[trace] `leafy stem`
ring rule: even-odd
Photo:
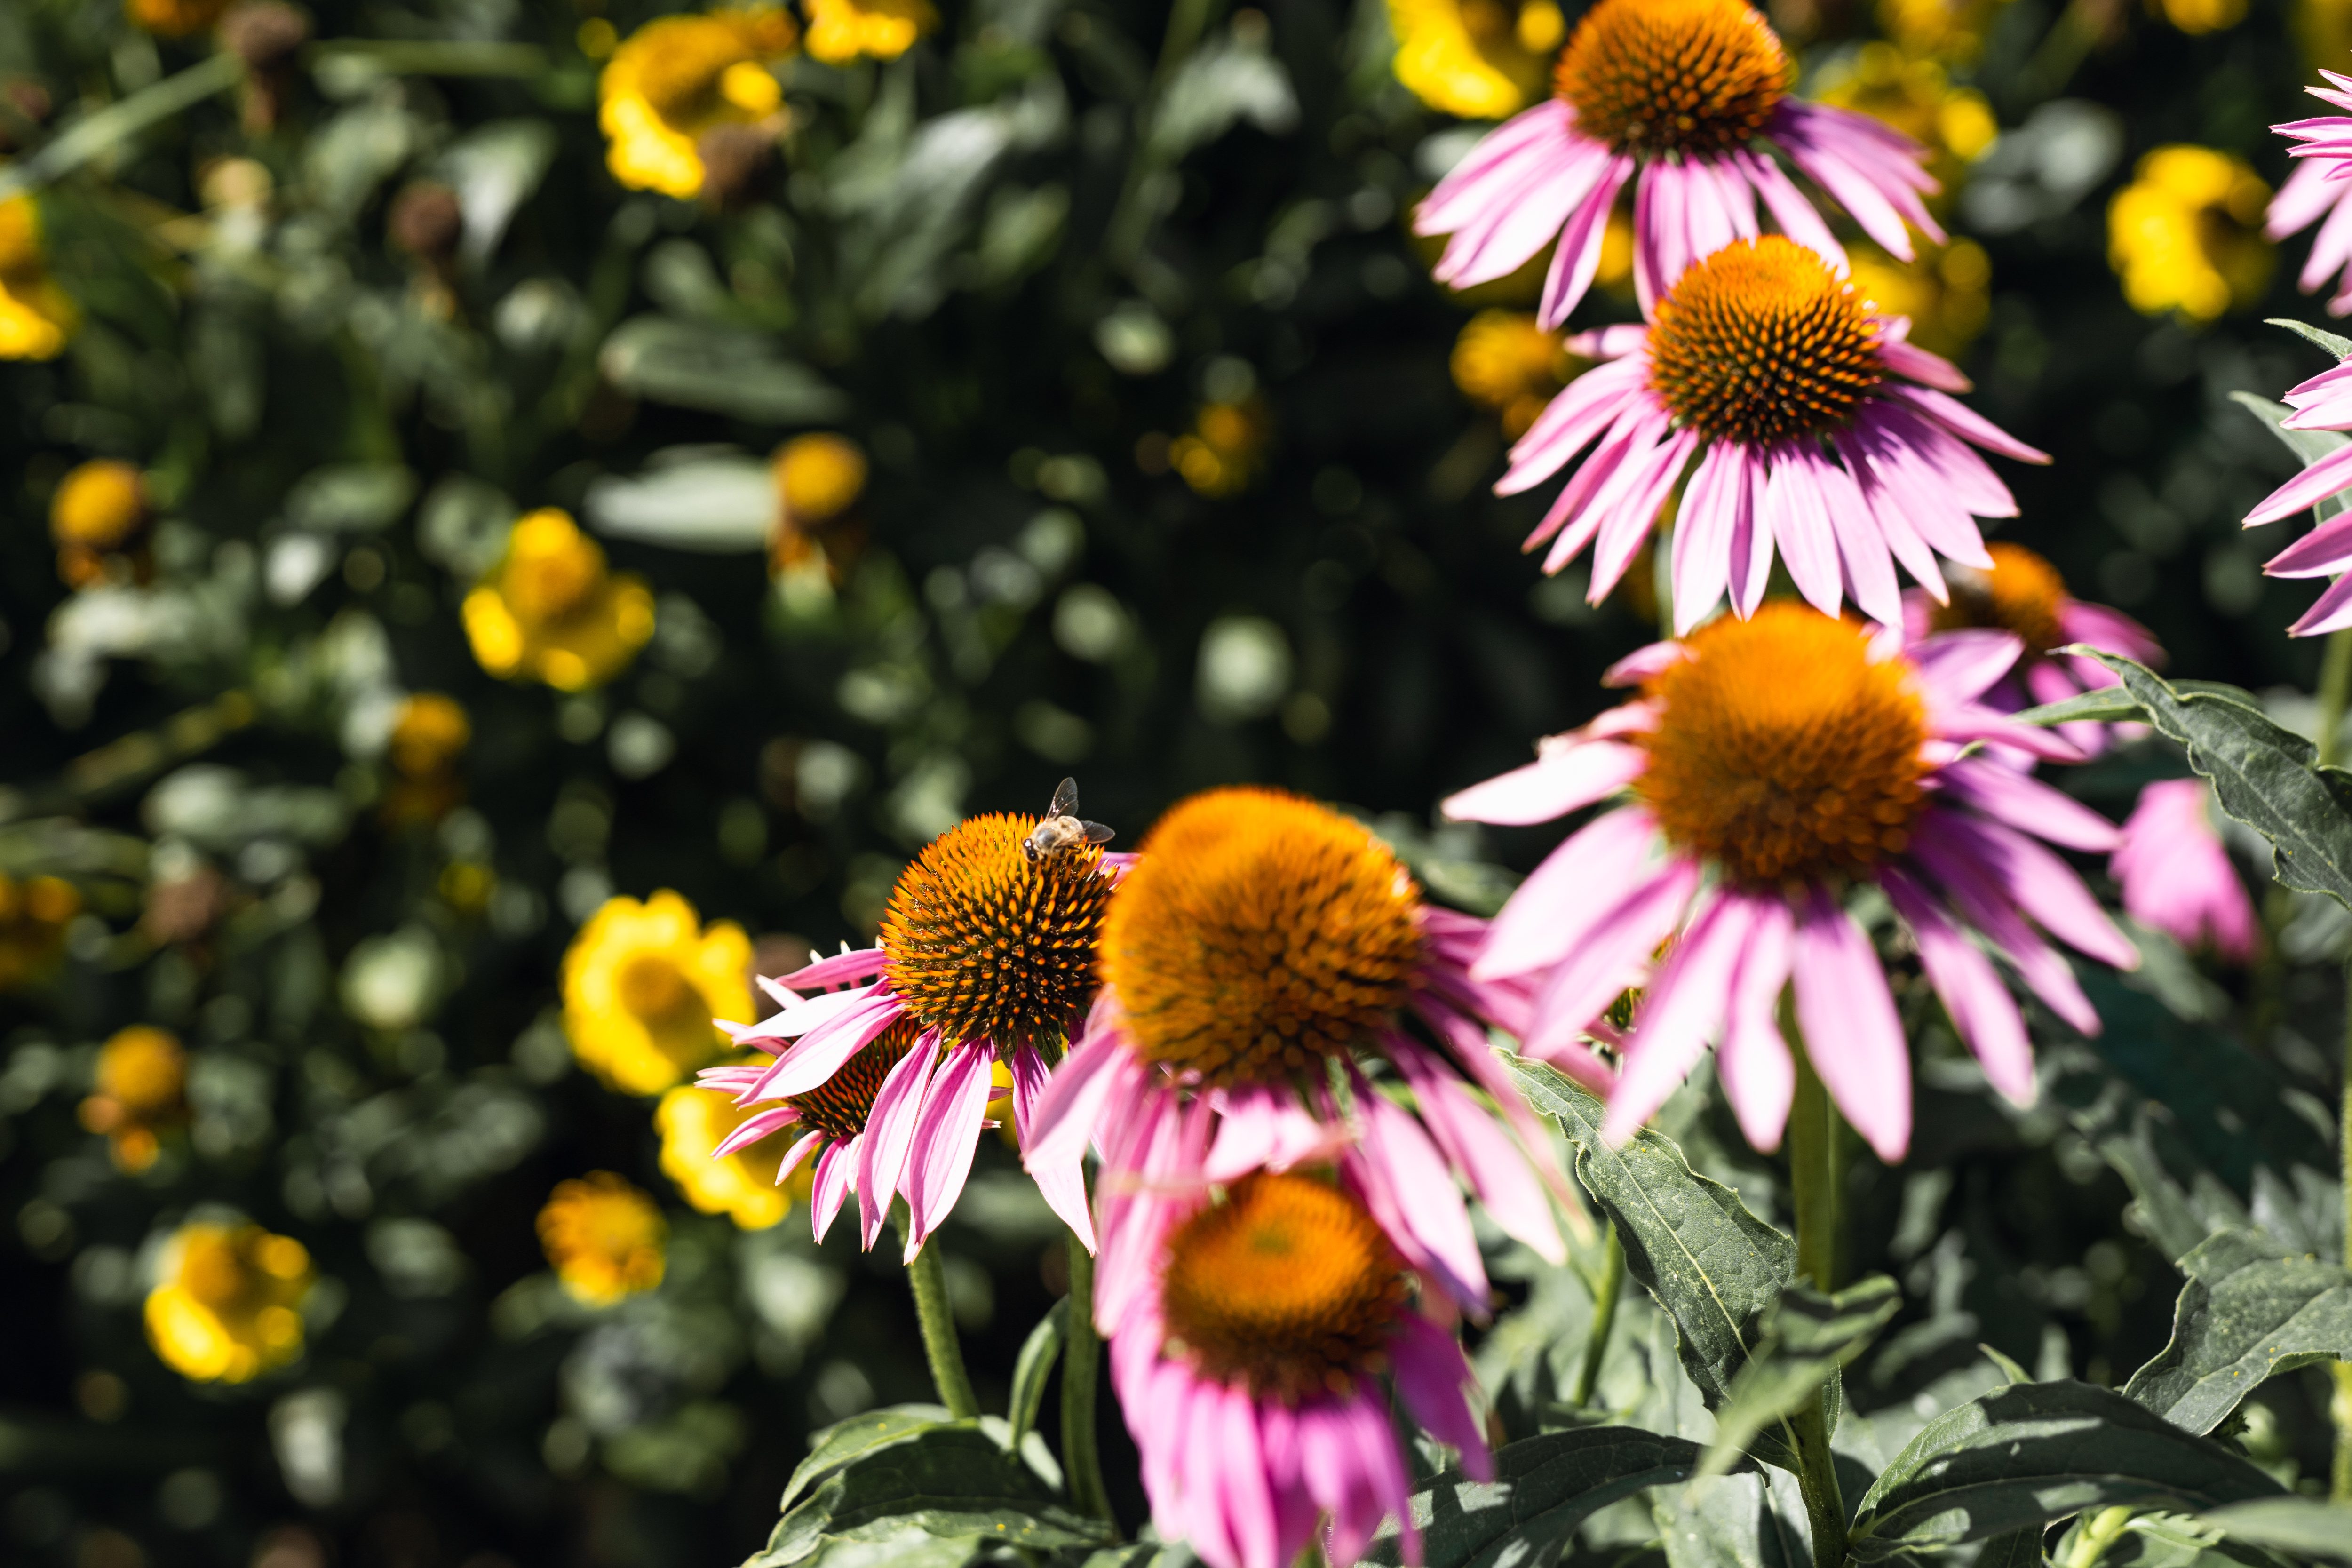
[[[2064,1568],[2095,1568],[2111,1544],[2121,1535],[2135,1513],[2135,1509],[2126,1504],[2107,1507],[2085,1520],[2065,1561]]]
[[[1072,1502],[1083,1512],[1108,1522],[1113,1518],[1103,1479],[1096,1433],[1096,1397],[1099,1367],[1099,1351],[1093,1314],[1095,1259],[1074,1231],[1066,1237],[1070,1289],[1066,1317],[1062,1392],[1063,1460]]]
[[[1834,1288],[1838,1226],[1837,1113],[1820,1078],[1811,1066],[1792,1016],[1788,1016],[1783,1028],[1796,1047],[1797,1085],[1787,1133],[1797,1253],[1795,1273],[1825,1293]],[[1847,1520],[1831,1448],[1828,1413],[1829,1385],[1825,1385],[1785,1422],[1799,1459],[1798,1477],[1811,1533],[1814,1563],[1821,1568],[1840,1568],[1847,1557]]]
[[[2315,735],[2315,765],[2325,768],[2336,763],[2347,700],[2352,700],[2352,628],[2331,633],[2326,642],[2317,689]],[[2336,1361],[2330,1367],[2335,1387],[2330,1408],[2336,1436],[2331,1476],[2330,1496],[2338,1502],[2352,1501],[2352,1364]],[[2352,1263],[2352,965],[2347,965],[2344,1058],[2339,1111],[2346,1258]]]
[[[940,1401],[957,1419],[975,1418],[981,1412],[963,1359],[949,1302],[944,1272],[937,1249],[927,1247],[909,1257],[906,1267],[929,1365]],[[908,1236],[912,1223],[902,1201],[894,1206],[893,1217],[903,1240]]]
[[[1608,1223],[1604,1237],[1604,1255],[1601,1278],[1594,1287],[1594,1314],[1589,1329],[1583,1357],[1571,1394],[1571,1403],[1580,1409],[1588,1405],[1592,1398],[1612,1331],[1626,1271],[1625,1255],[1613,1220]]]

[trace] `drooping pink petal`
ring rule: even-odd
[[[1794,919],[1784,899],[1759,897],[1755,901],[1752,923],[1733,979],[1724,1037],[1717,1052],[1717,1075],[1745,1135],[1754,1147],[1768,1153],[1779,1148],[1793,1098],[1796,1069],[1777,1022],[1780,994],[1790,977]]]
[[[1702,893],[1696,914],[1645,992],[1632,1030],[1620,1079],[1609,1100],[1601,1134],[1612,1144],[1623,1142],[1646,1123],[1696,1065],[1726,1015],[1733,976],[1755,913],[1749,900],[1740,896]]]
[[[2352,575],[2347,575],[2333,584],[2289,629],[2291,636],[2306,637],[2328,634],[2352,625]]]
[[[2329,519],[2266,563],[2263,570],[2266,575],[2288,578],[2335,575],[2352,568],[2352,512]]]
[[[939,1042],[935,1033],[929,1031],[892,1067],[876,1094],[860,1137],[857,1174],[860,1201],[861,1246],[871,1250],[899,1190],[930,1082]]]
[[[1096,1244],[1080,1152],[1074,1150],[1062,1158],[1037,1158],[1034,1152],[1037,1108],[1051,1078],[1042,1055],[1032,1046],[1016,1050],[1012,1063],[1015,1132],[1024,1152],[1024,1163],[1046,1203],[1092,1254]]]
[[[1699,881],[1700,868],[1695,860],[1676,858],[1641,879],[1595,922],[1551,974],[1537,1001],[1535,1019],[1527,1040],[1528,1054],[1538,1054],[1583,1033],[1624,990],[1642,982],[1651,953],[1675,931]]]
[[[1843,580],[1834,536],[1819,488],[1812,483],[1810,468],[1792,448],[1782,447],[1772,452],[1761,511],[1801,595],[1823,614],[1835,616],[1843,602]]]
[[[755,1113],[746,1118],[711,1151],[711,1159],[724,1158],[772,1133],[797,1123],[802,1120],[802,1113],[795,1108],[786,1106]]]
[[[1936,778],[1945,795],[1970,805],[1994,818],[2055,843],[2084,851],[2103,852],[2116,848],[2119,833],[2112,822],[2029,774],[1981,759],[1970,758],[1940,770]]]
[[[952,1209],[969,1173],[990,1092],[992,1053],[983,1040],[953,1047],[933,1078],[909,1153],[906,1188],[910,1217],[906,1257],[911,1258]]]
[[[1554,849],[1513,894],[1490,927],[1486,944],[1471,969],[1474,978],[1486,980],[1529,973],[1556,963],[1613,912],[1618,901],[1611,893],[1625,886],[1654,856],[1658,841],[1654,820],[1641,809],[1630,807],[1601,814]]]
[[[2030,1106],[2036,1099],[2032,1048],[2021,1015],[1990,959],[1973,945],[1919,886],[1898,870],[1883,870],[1880,882],[1919,947],[1923,970],[1944,1004],[1961,1039],[1977,1058],[1995,1089],[2020,1106]]]
[[[2244,886],[2211,819],[2211,787],[2201,779],[2189,778],[2152,783],[2143,790],[2109,864],[2121,888],[2125,912],[2142,925],[2167,932],[2187,948],[2210,944],[2225,957],[2242,964],[2252,961],[2258,940],[2255,915]]]
[[[811,1201],[813,1235],[816,1241],[822,1244],[848,1194],[856,1154],[855,1147],[827,1138],[814,1173]]]
[[[1398,1393],[1419,1425],[1438,1441],[1459,1451],[1462,1470],[1474,1481],[1491,1480],[1493,1462],[1469,1398],[1475,1381],[1454,1335],[1413,1311],[1402,1315],[1390,1344]]]
[[[1792,963],[1796,1013],[1812,1066],[1839,1109],[1885,1163],[1898,1163],[1906,1152],[1911,1124],[1911,1089],[1907,1047],[1884,971],[1867,935],[1823,889],[1811,889],[1795,927]]]
[[[1543,1185],[1507,1131],[1430,1056],[1402,1036],[1391,1036],[1385,1048],[1413,1089],[1423,1121],[1450,1163],[1464,1175],[1475,1194],[1503,1229],[1551,1264],[1565,1264],[1568,1256]]]
[[[1603,742],[1547,749],[1535,762],[1456,793],[1441,803],[1441,812],[1453,820],[1517,826],[1537,824],[1565,816],[1614,794],[1641,773],[1646,763],[1645,753],[1636,747]]]
[[[1486,1307],[1487,1280],[1465,1205],[1442,1156],[1418,1122],[1359,1078],[1354,1108],[1362,1131],[1360,1142],[1341,1156],[1340,1169],[1357,1184],[1368,1208],[1410,1261],[1435,1275],[1463,1308],[1482,1313]]]
[[[803,1035],[799,1044],[778,1058],[765,1070],[752,1095],[761,1101],[785,1099],[806,1093],[830,1079],[852,1056],[887,1031],[905,1012],[903,1000],[886,990],[870,994],[830,993],[805,1005],[810,1010],[827,1006],[838,998],[846,999],[846,1005],[827,1009],[832,1013],[823,1026]]]
[[[2311,464],[2267,496],[2246,516],[2245,526],[2252,527],[2275,521],[2305,510],[2352,485],[2352,446],[2345,446]]]
[[[1937,705],[1954,705],[1974,701],[2012,668],[2022,651],[2022,644],[2013,634],[1985,628],[1970,628],[1937,635],[1914,646],[1908,653],[1921,681]]]

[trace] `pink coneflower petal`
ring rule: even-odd
[[[2011,633],[1984,628],[1969,628],[1940,635],[1911,650],[1911,660],[1934,706],[1955,707],[1974,702],[2013,668],[2023,650],[2023,644]]]
[[[1990,816],[2052,842],[2084,851],[2105,852],[2115,848],[2120,837],[2114,823],[2027,773],[1983,759],[1968,759],[1942,770],[1937,776],[1947,796],[1967,803]]]
[[[817,1153],[831,1142],[829,1136],[820,1131],[813,1131],[793,1142],[781,1160],[773,1184],[780,1186],[811,1156]]]
[[[1966,393],[1973,387],[1968,377],[1948,360],[1901,340],[1890,338],[1882,342],[1879,351],[1881,356],[1891,369],[1910,379],[1948,393]]]
[[[1249,1086],[1224,1093],[1215,1136],[1202,1173],[1209,1183],[1231,1183],[1255,1168],[1283,1171],[1307,1161],[1329,1162],[1346,1141],[1308,1113],[1287,1086]]]
[[[1488,980],[1529,973],[1559,963],[1615,912],[1607,891],[1627,885],[1654,856],[1655,825],[1637,809],[1604,813],[1554,849],[1528,879],[1492,925],[1486,948],[1470,970],[1475,979]]]
[[[1551,1264],[1565,1264],[1567,1253],[1544,1188],[1524,1156],[1506,1137],[1498,1138],[1493,1118],[1475,1102],[1460,1083],[1409,1041],[1398,1037],[1390,1043],[1389,1053],[1412,1086],[1422,1120],[1449,1163],[1465,1174],[1474,1194],[1503,1229]]]
[[[886,991],[864,995],[845,993],[830,994],[809,1005],[813,1007],[839,996],[854,998],[847,1006],[836,1009],[823,1028],[803,1035],[799,1044],[769,1066],[753,1093],[758,1100],[784,1099],[809,1092],[829,1080],[849,1058],[887,1030],[905,1013],[902,1000]]]
[[[1273,1503],[1266,1483],[1264,1455],[1253,1401],[1245,1392],[1230,1386],[1221,1392],[1219,1440],[1222,1449],[1217,1468],[1223,1483],[1224,1511],[1244,1568],[1285,1568]]]
[[[1595,188],[1573,215],[1559,238],[1538,305],[1538,323],[1548,331],[1560,327],[1591,287],[1603,252],[1610,216],[1618,195],[1635,168],[1633,159],[1621,156],[1610,159]]]
[[[1798,916],[1791,964],[1796,1012],[1814,1069],[1843,1115],[1886,1163],[1898,1163],[1906,1152],[1911,1124],[1911,1089],[1907,1047],[1884,971],[1866,934],[1824,889],[1815,888]]]
[[[2144,664],[2159,665],[2163,662],[2163,649],[2151,632],[2129,616],[2110,607],[2070,598],[2061,610],[2062,631],[2070,639],[2129,658]],[[2100,673],[2109,684],[2117,679],[2102,668]]]
[[[1123,1046],[1104,1041],[1080,1048],[1074,1046],[1051,1076],[1035,1106],[1029,1138],[1024,1146],[1025,1161],[1057,1163],[1078,1161],[1123,1070],[1134,1068],[1132,1054]],[[1087,1038],[1101,1038],[1091,1026]]]
[[[2126,972],[2137,969],[2140,961],[2137,946],[2116,927],[2071,868],[2034,839],[2000,822],[1939,813],[1941,831],[1971,845],[1973,852],[2001,879],[2021,910],[2050,933],[2089,956]]]
[[[1539,757],[1538,761],[1449,796],[1441,808],[1452,818],[1503,825],[1526,825],[1555,819],[1616,793],[1643,770],[1643,754],[1636,747],[1603,742],[1560,748]]]
[[[2022,1018],[1991,962],[1959,931],[1909,878],[1891,869],[1880,879],[1893,904],[1915,936],[1927,976],[1943,1001],[1962,1040],[1978,1058],[1993,1087],[2014,1103],[2031,1106],[2035,1097],[2032,1051]]]
[[[859,1143],[858,1180],[862,1245],[869,1250],[877,1240],[895,1198],[903,1187],[908,1158],[919,1121],[936,1059],[937,1038],[928,1033],[893,1066],[875,1095]]]
[[[1885,537],[1854,479],[1843,464],[1810,451],[1805,454],[1815,492],[1824,505],[1834,535],[1848,594],[1868,616],[1884,625],[1900,625],[1901,593]]]
[[[2265,574],[2287,579],[2337,574],[2352,567],[2352,513],[2328,520],[2265,563],[2263,570]]]
[[[888,956],[878,947],[846,951],[830,958],[815,959],[803,969],[772,980],[762,978],[761,987],[782,1005],[791,1005],[780,992],[805,992],[834,985],[863,982],[883,973]]]
[[[909,1153],[907,1194],[910,1213],[907,1253],[909,1259],[922,1247],[959,1198],[971,1168],[992,1085],[990,1068],[994,1055],[984,1040],[953,1047],[933,1079],[923,1101],[920,1117]]]
[[[1069,1226],[1090,1253],[1095,1249],[1094,1227],[1082,1164],[1082,1150],[1074,1150],[1062,1159],[1036,1159],[1034,1154],[1037,1105],[1052,1078],[1039,1052],[1027,1047],[1015,1052],[1011,1066],[1013,1080],[1013,1107],[1016,1135],[1024,1152],[1024,1163],[1050,1208]]]
[[[2265,498],[2247,517],[2244,524],[2251,528],[2289,517],[2352,485],[2352,446],[2347,446],[2328,454],[2305,468]]]
[[[1359,1079],[1354,1110],[1361,1127],[1361,1142],[1343,1154],[1339,1168],[1355,1183],[1368,1208],[1412,1263],[1433,1274],[1463,1306],[1483,1312],[1489,1287],[1467,1211],[1444,1158],[1416,1120]]]
[[[1932,811],[1924,816],[1914,837],[1911,855],[1938,883],[1969,922],[2012,963],[2030,988],[2062,1018],[2085,1036],[2096,1036],[2102,1024],[2066,962],[2029,927],[2006,891],[1971,855],[1971,847],[1951,843],[1943,830],[1950,820]]]
[[[1615,904],[1558,967],[1538,999],[1536,1021],[1526,1045],[1531,1054],[1552,1048],[1556,1037],[1573,1037],[1622,991],[1642,981],[1650,954],[1675,930],[1699,882],[1700,868],[1690,860],[1674,860],[1649,876]]]
[[[1785,447],[1772,452],[1760,512],[1801,595],[1816,608],[1833,616],[1842,603],[1843,584],[1834,535],[1811,460],[1799,450]]]
[[[1645,993],[1616,1091],[1610,1098],[1601,1133],[1611,1143],[1622,1142],[1650,1120],[1700,1058],[1721,1021],[1741,952],[1755,922],[1754,905],[1745,897],[1701,895],[1700,907]]]
[[[829,1140],[818,1158],[812,1184],[812,1223],[814,1238],[822,1244],[847,1196],[857,1152],[852,1144]]]
[[[2290,626],[2291,636],[2322,636],[2352,625],[2352,574],[2334,583],[2304,616]]]
[[[2210,816],[2211,788],[2201,779],[2162,780],[2146,786],[2124,827],[2121,843],[2111,861],[2111,869],[2121,887],[2126,912],[2141,925],[2167,932],[2187,948],[2210,944],[2225,957],[2241,963],[2252,962],[2257,944],[2257,927],[2252,903]]]
[[[1732,984],[1724,1036],[1717,1056],[1717,1073],[1744,1134],[1755,1148],[1767,1152],[1778,1150],[1793,1100],[1795,1078],[1793,1058],[1779,1029],[1777,1016],[1780,995],[1790,973],[1794,919],[1783,900],[1757,900],[1752,910],[1753,922]]]
[[[711,1158],[723,1158],[770,1134],[802,1121],[801,1111],[792,1107],[786,1106],[754,1113],[747,1117],[711,1151]]]
[[[1472,1480],[1489,1481],[1493,1475],[1491,1457],[1466,1393],[1475,1385],[1473,1375],[1454,1336],[1413,1312],[1402,1317],[1391,1346],[1398,1391],[1413,1417],[1437,1441],[1461,1451],[1463,1470]]]

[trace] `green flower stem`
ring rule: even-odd
[[[1604,1257],[1601,1279],[1594,1288],[1594,1314],[1589,1329],[1583,1357],[1571,1395],[1571,1404],[1581,1409],[1591,1402],[1612,1329],[1626,1269],[1625,1256],[1613,1222],[1609,1223],[1604,1235]]]
[[[2119,1537],[2136,1512],[2130,1506],[2113,1506],[2087,1518],[2079,1530],[2063,1568],[2095,1568],[2111,1544]]]
[[[2325,768],[2336,763],[2340,750],[2339,737],[2348,700],[2352,700],[2352,629],[2330,634],[2325,651],[2316,696],[2315,745],[2316,764]],[[2337,1361],[2329,1364],[2335,1385],[2331,1412],[2337,1435],[2331,1478],[2331,1498],[2339,1502],[2352,1502],[2352,1366]],[[2344,1188],[2345,1258],[2352,1263],[2352,967],[2347,967],[2347,1013],[2343,1079],[2340,1089],[2340,1152]],[[2280,903],[2290,903],[2282,889],[2273,891]],[[2276,946],[2276,925],[2273,925],[2271,947]]]
[[[1071,1500],[1081,1512],[1108,1522],[1113,1519],[1102,1475],[1097,1439],[1097,1394],[1100,1355],[1093,1312],[1095,1258],[1074,1231],[1067,1236],[1069,1294],[1066,1317],[1062,1396],[1063,1461]]]
[[[1797,1248],[1796,1272],[1824,1292],[1834,1289],[1838,1244],[1838,1113],[1811,1066],[1790,1008],[1784,1006],[1784,1032],[1795,1047],[1797,1080],[1787,1135]],[[1788,1418],[1789,1434],[1800,1458],[1799,1482],[1811,1526],[1814,1561],[1819,1568],[1842,1568],[1847,1555],[1847,1520],[1831,1447],[1826,1387],[1807,1407]]]
[[[929,1369],[940,1400],[956,1419],[974,1419],[982,1413],[963,1361],[949,1300],[944,1273],[938,1251],[927,1246],[908,1261],[907,1269]],[[909,1235],[910,1222],[903,1200],[894,1205],[893,1216],[902,1240]]]

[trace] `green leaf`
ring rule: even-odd
[[[1931,1421],[1889,1466],[1861,1500],[1853,1521],[1852,1549],[1857,1562],[1882,1562],[1906,1551],[1929,1550],[2030,1528],[2085,1510],[2110,1505],[2209,1507],[2280,1493],[2278,1483],[2223,1447],[2171,1424],[2119,1394],[2077,1382],[2020,1384],[1982,1395]]]
[[[2265,323],[2283,328],[2302,337],[2336,357],[2339,362],[2352,357],[2352,341],[2298,321],[2273,318],[2265,320]]]
[[[1544,1434],[1506,1446],[1494,1454],[1496,1480],[1471,1482],[1455,1468],[1412,1494],[1410,1517],[1423,1533],[1424,1568],[1484,1568],[1556,1562],[1576,1527],[1601,1508],[1648,1488],[1686,1479],[1699,1462],[1700,1449],[1693,1443],[1624,1426]],[[1385,1526],[1363,1561],[1391,1565],[1402,1562],[1402,1539],[1394,1523]]]
[[[1710,1410],[1719,1410],[1762,1337],[1764,1315],[1790,1281],[1796,1262],[1794,1242],[1748,1211],[1732,1189],[1694,1173],[1673,1141],[1646,1128],[1615,1149],[1601,1138],[1603,1102],[1548,1066],[1507,1057],[1505,1063],[1534,1110],[1555,1118],[1576,1151],[1575,1173],[1617,1226],[1629,1271],[1676,1321],[1681,1362]]]
[[[753,423],[778,425],[819,424],[845,416],[850,399],[803,364],[784,356],[771,338],[738,327],[643,314],[617,327],[599,350],[598,365],[616,388],[641,398],[733,416]]]
[[[2003,1533],[1987,1541],[1978,1552],[1974,1568],[2041,1568],[2044,1559],[2042,1543],[2044,1527],[2037,1524]]]
[[[1758,1435],[1816,1399],[1823,1384],[1867,1347],[1901,1306],[1901,1291],[1892,1278],[1876,1274],[1831,1296],[1802,1283],[1790,1285],[1765,1315],[1761,1345],[1733,1379],[1728,1397],[1717,1414],[1717,1432],[1699,1472],[1706,1477],[1723,1474]]]
[[[1811,1568],[1811,1555],[1807,1524],[1794,1480],[1757,1471],[1751,1474],[1695,1478],[1677,1491],[1654,1494],[1650,1511],[1670,1568]]]
[[[1977,1348],[2000,1371],[2009,1384],[2013,1385],[2030,1383],[2033,1380],[2021,1364],[2014,1359],[1988,1343],[1979,1342]]]
[[[2294,412],[2290,407],[2240,390],[2231,394],[2233,399],[2263,421],[2303,465],[2306,467],[2345,446],[2348,437],[2336,431],[2288,429],[2282,423]],[[2340,494],[2323,499],[2313,510],[2318,521],[2323,521],[2352,506],[2352,498]]]
[[[2292,1252],[2269,1237],[2242,1230],[2211,1237],[2180,1261],[2189,1279],[2178,1300],[2173,1338],[2162,1352],[2133,1375],[2123,1393],[2168,1420],[2192,1432],[2209,1433],[2266,1378],[2305,1365],[2352,1355],[2352,1273],[2333,1263]]]
[[[2117,1568],[2278,1568],[2278,1559],[2252,1544],[2233,1540],[2205,1519],[2175,1513],[2154,1513],[2133,1519],[2102,1561]],[[2080,1523],[2073,1534],[2079,1539]]]
[[[2013,716],[2021,722],[2045,727],[2073,721],[2134,721],[2143,717],[2139,703],[2122,686],[2097,688],[2065,700],[2026,710]]]
[[[1077,1568],[1198,1568],[1199,1559],[1182,1542],[1166,1543],[1155,1541],[1143,1541],[1128,1544],[1097,1550],[1081,1561]]]
[[[784,1511],[765,1550],[751,1563],[768,1568],[802,1562],[833,1540],[876,1541],[919,1531],[934,1537],[977,1536],[1001,1544],[1042,1550],[1102,1544],[1106,1528],[1065,1508],[1034,1470],[976,1423],[925,1419],[921,1407],[900,1407],[842,1424],[820,1435],[816,1448],[792,1479]]]
[[[1030,1332],[1016,1360],[1010,1401],[1010,1446],[1017,1449],[1034,1426],[1045,1394],[1047,1379],[1064,1343],[1067,1316],[1066,1296],[1054,1304]]]
[[[2240,1541],[2294,1554],[2352,1562],[2352,1505],[2300,1497],[2277,1497],[2231,1504],[2200,1515],[2200,1521]]]
[[[2274,875],[2289,888],[2327,894],[2352,909],[2352,775],[2337,768],[2315,769],[2312,743],[2281,727],[2251,705],[2211,691],[2177,689],[2135,661],[2077,646],[2070,650],[2095,658],[2117,674],[2158,731],[2185,746],[2191,767],[2212,783],[2223,810],[2263,834],[2274,847]]]
[[[80,120],[31,154],[0,170],[0,201],[44,186],[161,121],[243,80],[244,63],[235,51],[223,47],[208,59],[154,83]]]

